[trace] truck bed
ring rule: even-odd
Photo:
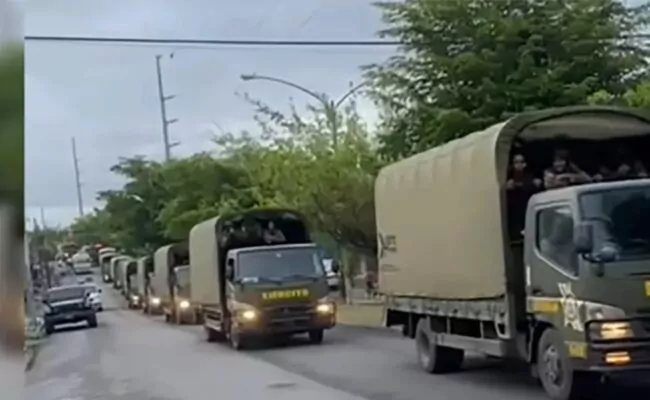
[[[386,306],[387,310],[399,311],[409,313],[434,316],[449,317],[465,319],[487,321],[502,321],[507,316],[507,305],[503,297],[490,299],[474,300],[461,300],[443,299],[415,296],[402,296],[390,295],[386,297]]]

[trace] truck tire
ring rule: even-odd
[[[578,372],[573,370],[572,362],[565,344],[559,332],[553,328],[548,328],[542,335],[538,343],[537,354],[537,368],[540,382],[549,397],[554,400],[576,400],[584,397],[587,389],[589,390],[592,376],[585,373]]]
[[[422,369],[431,374],[437,374],[455,372],[462,368],[464,357],[464,352],[463,350],[437,345],[433,339],[435,333],[430,331],[427,325],[429,319],[425,318],[421,318],[417,324],[415,337],[417,354],[419,363]]]
[[[320,329],[318,330],[313,330],[308,333],[310,343],[315,344],[322,344],[324,337],[324,330]]]
[[[45,333],[48,335],[50,335],[54,333],[55,331],[55,327],[53,324],[49,323],[45,323],[44,327],[45,329]]]
[[[98,323],[96,315],[93,315],[87,319],[88,327],[91,328],[96,328],[98,325]]]

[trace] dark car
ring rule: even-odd
[[[91,292],[87,286],[83,285],[71,285],[53,288],[47,291],[43,300],[45,307],[45,313],[44,317],[45,329],[48,334],[53,333],[58,325],[76,323],[83,321],[87,321],[88,327],[93,328],[97,327],[96,308],[92,305]]]

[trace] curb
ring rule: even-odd
[[[42,344],[42,339],[37,341],[33,341],[32,343],[26,342],[25,347],[25,359],[26,357],[25,372],[29,372],[34,366]]]

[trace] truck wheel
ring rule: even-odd
[[[309,341],[313,344],[320,344],[323,342],[324,336],[324,331],[321,329],[317,330],[313,330],[309,332]]]
[[[87,319],[87,321],[89,328],[96,328],[98,325],[98,323],[96,315],[93,315]]]
[[[588,377],[578,374],[573,370],[572,363],[565,344],[557,330],[549,328],[542,335],[539,341],[537,352],[537,367],[540,380],[544,389],[550,398],[554,400],[570,400],[577,399],[584,395],[583,390],[583,384]]]
[[[170,323],[171,322],[171,318],[170,314],[166,313],[165,314],[165,321],[166,323]]]
[[[464,352],[463,350],[446,347],[435,344],[431,337],[436,334],[429,331],[427,324],[428,320],[425,318],[421,318],[418,323],[415,337],[417,354],[419,363],[422,369],[431,374],[437,374],[457,371],[461,369],[464,357]]]

